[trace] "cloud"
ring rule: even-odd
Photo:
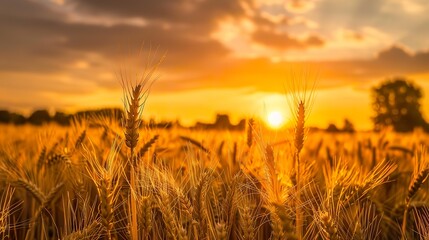
[[[109,26],[78,22],[69,22],[67,16],[61,16],[46,6],[30,1],[9,1],[3,9],[0,21],[0,27],[7,33],[2,38],[2,44],[0,50],[3,56],[0,60],[0,69],[11,71],[54,72],[70,70],[69,66],[82,59],[94,58],[89,60],[92,68],[99,66],[105,67],[129,55],[127,48],[138,50],[144,40],[149,46],[152,41],[154,47],[161,46],[164,51],[168,51],[168,57],[163,66],[179,68],[187,66],[192,63],[198,67],[212,62],[214,58],[223,58],[229,53],[228,49],[218,42],[205,35],[198,37],[198,30],[190,31],[186,26],[182,27],[168,28],[159,23],[154,23],[144,26],[121,24]],[[34,9],[34,14],[27,12],[21,13],[19,9]],[[16,13],[5,16],[7,12]]]
[[[385,11],[389,11],[394,12],[398,10],[398,9],[408,14],[424,14],[427,8],[427,2],[418,0],[392,0],[385,5],[383,9]]]
[[[289,35],[285,33],[281,33],[273,31],[263,30],[259,30],[254,32],[252,36],[253,40],[270,48],[275,48],[279,50],[298,49],[304,49],[314,47],[319,47],[323,46],[324,42],[320,37],[314,35],[308,37],[304,39],[300,39],[294,38]]]
[[[428,72],[429,52],[416,49],[412,44],[401,44],[400,38],[391,31],[396,25],[408,23],[396,13],[383,13],[383,19],[387,16],[394,22],[385,27],[387,20],[377,18],[378,8],[373,9],[374,3],[370,6],[335,1],[339,17],[333,13],[328,1],[318,1],[311,13],[302,13],[298,16],[286,11],[281,1],[273,0],[270,6],[248,0],[150,0],[128,1],[106,0],[66,0],[58,4],[50,1],[14,0],[3,3],[0,9],[0,28],[3,32],[0,47],[0,85],[3,93],[2,102],[11,99],[18,105],[31,104],[20,97],[36,98],[45,104],[54,102],[54,98],[63,95],[72,99],[76,96],[94,94],[101,90],[108,92],[120,88],[115,74],[122,64],[128,64],[129,56],[137,57],[141,44],[146,42],[141,61],[124,66],[141,67],[151,44],[153,49],[159,47],[158,57],[167,51],[167,56],[160,69],[161,78],[154,87],[154,93],[167,93],[191,89],[224,88],[238,89],[247,86],[255,91],[280,92],[290,69],[293,64],[300,64],[320,71],[322,86],[327,87],[351,84],[359,84],[392,75],[403,75]],[[424,43],[424,26],[422,31],[416,31],[414,38]],[[362,17],[362,10],[372,9],[368,17]],[[352,5],[358,5],[356,12],[350,13]],[[348,19],[354,14],[357,19]]]
[[[250,0],[207,0],[203,1],[195,0],[159,0],[155,1],[149,0],[129,1],[103,0],[71,0],[67,3],[77,9],[75,10],[87,12],[97,15],[109,15],[127,17],[138,17],[152,21],[158,21],[172,25],[187,25],[184,27],[190,27],[195,29],[199,28],[203,32],[210,32],[216,25],[217,20],[224,17],[233,17],[238,18],[245,15],[245,10],[244,5],[252,4]]]
[[[395,40],[393,36],[391,36],[379,29],[373,27],[365,26],[360,28],[339,28],[334,31],[332,36],[327,42],[326,46],[324,50],[329,52],[333,57],[335,52],[338,57],[336,58],[342,58],[346,57],[338,53],[345,53],[349,55],[349,60],[351,57],[358,58],[367,58],[373,55],[382,49],[389,47],[395,44]]]
[[[347,41],[356,42],[362,42],[365,38],[366,37],[363,33],[356,31],[344,29],[340,31],[340,37]]]
[[[373,59],[340,61],[323,62],[312,62],[312,64],[319,67],[327,79],[335,79],[339,81],[342,79],[351,81],[357,84],[361,82],[379,80],[390,77],[403,76],[429,72],[427,67],[429,64],[429,51],[421,51],[413,53],[406,50],[402,47],[398,46],[391,46],[391,47],[381,51]]]
[[[241,86],[246,86],[256,91],[281,92],[285,83],[291,80],[291,73],[300,68],[308,69],[319,75],[318,86],[324,88],[337,87],[351,85],[357,86],[366,85],[370,82],[382,80],[389,77],[400,76],[406,76],[419,73],[425,73],[429,72],[427,68],[429,64],[429,51],[422,51],[414,53],[407,52],[404,48],[397,46],[393,46],[382,51],[376,56],[372,58],[361,60],[312,61],[299,62],[287,61],[273,62],[266,58],[248,59],[237,60],[232,63],[217,69],[217,71],[205,74],[188,80],[192,88],[238,88]]]
[[[391,74],[410,73],[417,73],[428,72],[429,60],[429,51],[421,51],[414,53],[406,50],[402,47],[398,46],[394,46],[390,48],[380,52],[374,62],[378,69],[391,72]]]
[[[307,12],[311,10],[315,7],[315,2],[312,0],[290,0],[285,2],[285,7],[288,11],[298,13],[302,13]]]

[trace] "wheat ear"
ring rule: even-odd
[[[296,169],[297,195],[297,203],[300,203],[301,185],[300,177],[301,171],[300,154],[304,145],[305,131],[304,126],[305,128],[305,104],[301,99],[298,104],[298,108],[296,116],[296,122],[294,139],[295,153],[295,165]],[[302,235],[302,214],[298,206],[296,209],[296,233],[299,239]]]
[[[256,233],[253,217],[250,208],[251,207],[245,206],[239,211],[240,213],[240,224],[242,232],[242,239],[245,240],[251,240],[255,239],[255,231]]]
[[[53,203],[62,189],[64,185],[64,182],[61,182],[51,189],[49,193],[44,198],[42,203],[39,208],[38,208],[30,221],[29,229],[28,231],[25,239],[28,240],[33,238],[33,234],[35,226],[35,224],[45,208],[46,208],[50,205],[49,204]]]
[[[90,239],[99,239],[98,232],[100,227],[100,223],[96,220],[92,222],[92,223],[81,230],[77,231],[74,232],[69,234],[62,239],[66,240],[71,240]]]
[[[148,142],[146,142],[143,146],[138,152],[137,156],[140,158],[141,157],[155,144],[159,137],[159,135],[155,135],[155,136],[151,138]]]
[[[415,158],[415,163],[412,181],[411,181],[407,192],[407,196],[405,202],[405,208],[401,231],[402,229],[402,235],[401,239],[403,240],[406,239],[406,228],[409,208],[411,200],[417,193],[423,183],[425,182],[429,175],[429,162],[426,160],[425,155],[426,153],[423,149]]]
[[[113,220],[114,215],[113,212],[113,194],[110,183],[110,178],[107,174],[103,174],[103,175],[100,180],[98,190],[100,200],[100,204],[101,222],[105,230],[106,235],[108,240],[112,240]]]
[[[247,145],[250,149],[253,143],[253,132],[254,124],[255,122],[253,118],[251,118],[250,120],[249,118],[247,129]]]
[[[27,180],[23,178],[18,178],[18,179],[12,182],[11,184],[14,186],[21,187],[28,191],[41,205],[44,202],[45,198],[44,194],[36,184],[31,181]]]
[[[338,232],[337,226],[334,220],[327,211],[323,211],[319,213],[320,224],[322,229],[322,234],[326,240],[327,239],[332,240],[337,239],[337,230]]]

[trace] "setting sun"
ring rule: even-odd
[[[269,113],[267,117],[267,122],[269,125],[271,127],[277,129],[275,128],[280,128],[284,123],[284,117],[280,112],[276,111],[273,111]]]

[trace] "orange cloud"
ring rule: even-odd
[[[303,13],[312,10],[315,6],[315,2],[312,0],[290,0],[285,2],[285,8],[289,11],[297,13]]]
[[[320,47],[324,45],[324,41],[319,37],[314,35],[308,37],[304,39],[300,39],[294,38],[289,35],[285,33],[281,33],[273,31],[263,30],[259,30],[254,32],[252,36],[253,40],[270,48],[275,48],[280,50],[295,49],[304,49],[314,47]]]

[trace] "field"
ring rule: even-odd
[[[0,0],[0,240],[403,240],[429,240],[429,0],[76,0]]]
[[[0,182],[1,190],[0,235],[2,239],[429,239],[428,185],[425,181],[429,171],[429,162],[424,144],[429,138],[422,132],[416,131],[411,134],[398,134],[388,130],[377,133],[331,134],[306,130],[298,110],[297,124],[293,129],[275,132],[265,130],[259,122],[249,120],[246,131],[192,131],[184,129],[150,129],[144,126],[129,129],[108,116],[97,116],[77,120],[69,127],[46,125],[42,127],[2,125],[0,144]],[[128,120],[133,116],[128,112]]]

